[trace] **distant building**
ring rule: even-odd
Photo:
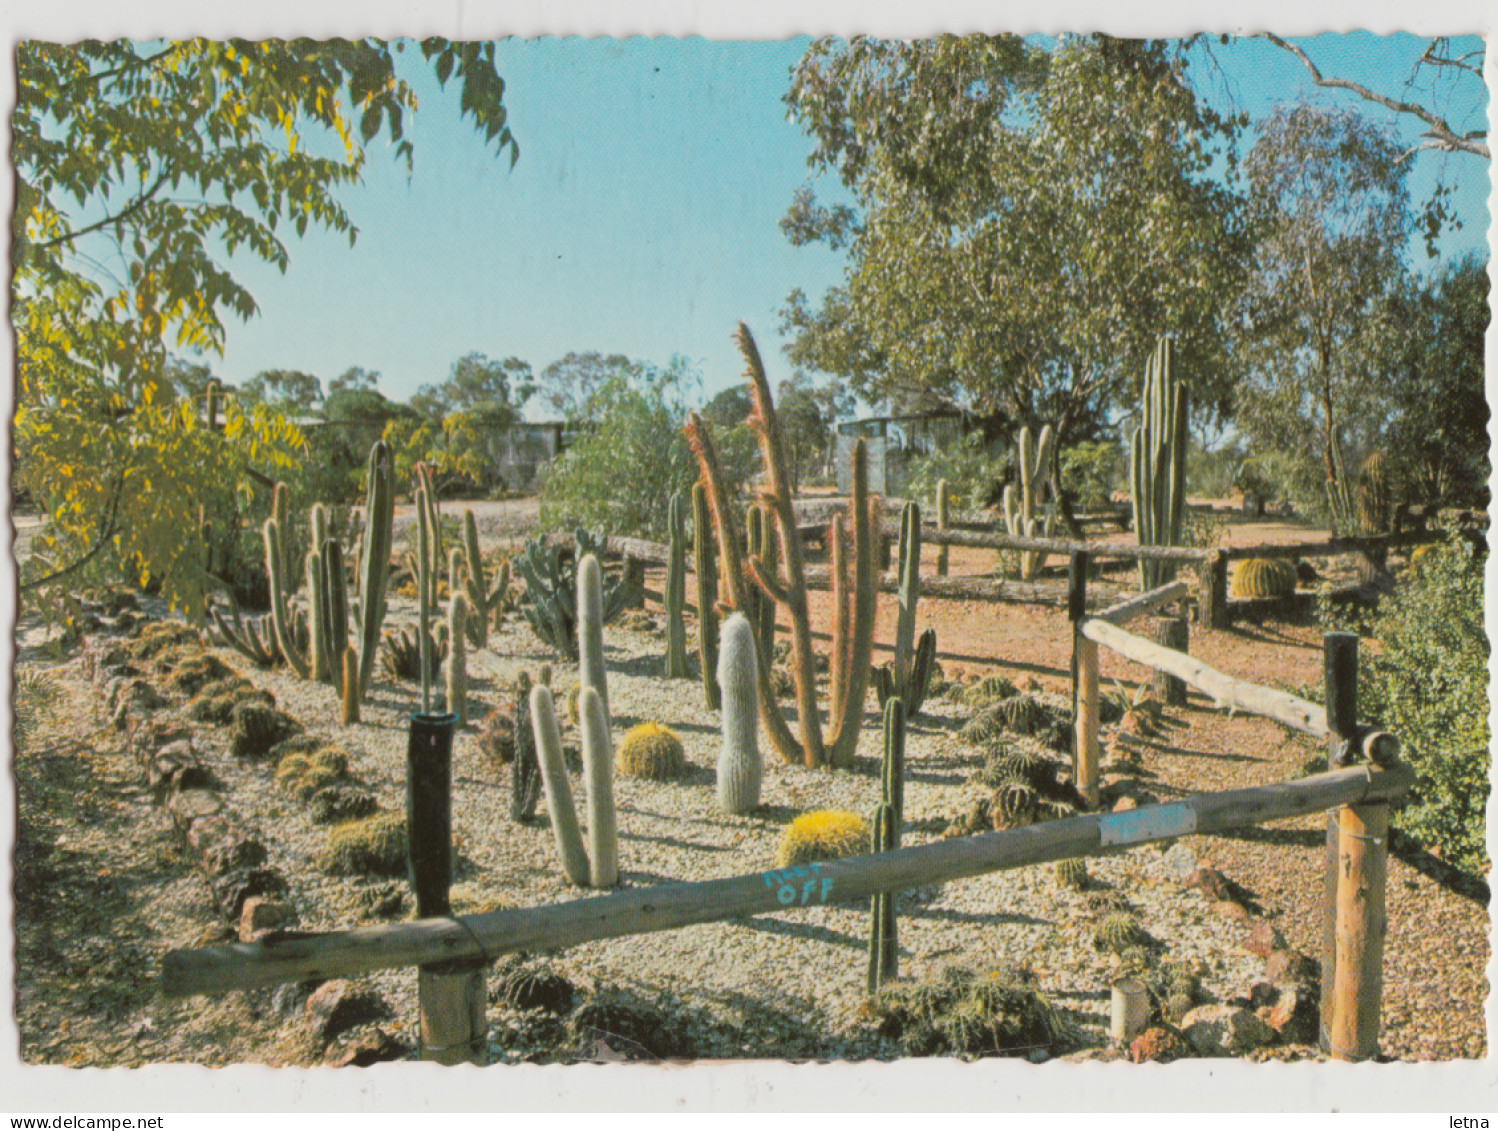
[[[560,421],[515,423],[505,432],[494,437],[489,448],[498,472],[508,489],[531,493],[536,487],[540,468],[563,452],[574,434],[571,425]]]
[[[851,456],[854,443],[861,436],[867,441],[870,492],[896,497],[903,494],[906,471],[910,459],[958,442],[968,429],[968,417],[955,408],[941,408],[919,413],[874,417],[837,423],[835,438],[835,466],[838,491],[845,493],[851,491]]]

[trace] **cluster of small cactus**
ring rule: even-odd
[[[876,589],[874,552],[876,503],[869,495],[866,446],[862,440],[854,442],[851,495],[847,517],[852,545],[846,545],[843,515],[833,517],[829,538],[832,560],[832,664],[829,685],[829,731],[824,740],[817,690],[803,553],[793,508],[783,438],[760,356],[748,328],[740,323],[736,337],[746,362],[754,409],[748,421],[758,440],[767,481],[760,494],[773,520],[762,529],[761,554],[741,555],[734,514],[724,486],[709,428],[695,412],[688,417],[687,434],[698,463],[719,551],[726,606],[751,615],[751,586],[788,612],[799,734],[793,733],[776,700],[769,661],[771,641],[757,640],[760,711],[772,745],[785,761],[801,760],[807,767],[850,767],[856,751],[870,669]],[[782,550],[778,563],[768,559],[772,543]]]
[[[936,637],[933,629],[927,629],[915,644],[915,614],[919,597],[920,531],[920,511],[913,501],[903,508],[899,544],[900,563],[898,597],[899,602],[894,658],[891,664],[873,670],[873,682],[882,708],[894,697],[901,698],[910,716],[918,714],[926,696],[936,652]]]
[[[514,563],[527,584],[522,612],[539,638],[563,656],[578,659],[577,570],[583,558],[591,556],[601,561],[608,543],[605,536],[579,529],[574,532],[574,555],[564,561],[560,545],[546,545],[544,539],[531,539]],[[603,624],[613,620],[627,605],[631,594],[630,587],[620,575],[607,580],[601,593],[601,612]]]
[[[622,775],[660,781],[677,779],[686,770],[683,746],[678,736],[668,728],[656,722],[644,722],[630,729],[619,742],[617,757],[618,770]]]
[[[1032,737],[1061,752],[1069,748],[1071,734],[1071,717],[1063,705],[1040,693],[1024,692],[1002,699],[981,711],[967,722],[960,731],[960,736],[968,743],[983,744],[1010,734]]]
[[[1147,365],[1141,400],[1141,423],[1132,434],[1130,445],[1130,479],[1136,541],[1139,546],[1179,546],[1185,506],[1188,410],[1187,389],[1174,373],[1174,342],[1162,337]],[[1141,587],[1147,591],[1170,581],[1176,572],[1173,562],[1139,559]]]
[[[855,813],[844,810],[819,810],[801,814],[786,827],[777,851],[776,866],[784,868],[820,861],[829,861],[866,852],[870,841],[870,829],[867,821]]]
[[[1294,563],[1286,559],[1263,558],[1241,559],[1234,564],[1230,591],[1232,596],[1244,598],[1275,598],[1288,596],[1294,593],[1297,585],[1297,572]]]
[[[423,650],[416,629],[398,629],[384,634],[384,649],[381,654],[382,666],[393,679],[410,682],[419,682],[423,680],[422,658],[425,653],[427,665],[426,680],[435,680],[440,674],[441,664],[446,657],[448,641],[444,630],[429,638],[427,649]]]
[[[747,617],[736,612],[723,623],[716,684],[721,688],[721,713],[722,743],[717,762],[717,803],[725,812],[744,813],[758,807],[763,770],[761,754],[758,747],[757,658],[754,634]]]
[[[1013,484],[1006,485],[1003,496],[1003,505],[1008,534],[1029,538],[1050,537],[1054,534],[1055,511],[1053,506],[1047,508],[1043,520],[1039,514],[1042,495],[1047,485],[1056,454],[1054,433],[1050,425],[1044,425],[1037,440],[1033,440],[1028,426],[1022,427],[1016,442],[1020,481],[1018,495]],[[1020,579],[1030,580],[1037,576],[1044,566],[1047,554],[1037,551],[1022,551],[1020,555]]]
[[[992,673],[964,687],[954,696],[962,705],[978,710],[991,706],[1001,700],[1010,698],[1017,693],[1017,688],[1011,680],[999,673]]]
[[[402,877],[406,873],[408,852],[408,830],[404,813],[384,811],[337,825],[330,832],[323,863],[328,872],[347,875],[370,874]]]
[[[869,1003],[869,1014],[878,1022],[880,1034],[899,1041],[908,1055],[974,1054],[987,1055],[1055,1048],[1067,1039],[1067,1029],[1055,1007],[1037,990],[1034,975],[1023,968],[1002,968],[979,974],[964,968],[948,967],[933,977],[914,982],[898,981],[885,986]]]

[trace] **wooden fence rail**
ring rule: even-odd
[[[946,840],[830,862],[707,881],[656,886],[540,907],[315,934],[283,933],[256,942],[168,952],[163,961],[162,990],[168,997],[223,993],[309,979],[342,977],[386,969],[451,961],[489,960],[514,951],[569,947],[590,941],[675,929],[690,925],[845,900],[1069,858],[1102,855],[1185,834],[1219,832],[1354,803],[1384,800],[1403,794],[1413,779],[1408,769],[1358,766],[1292,781],[1197,796],[1117,814],[1088,814],[1012,830]]]

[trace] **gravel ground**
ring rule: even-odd
[[[559,959],[573,979],[671,1001],[699,1056],[877,1055],[890,1053],[859,1019],[869,923],[866,908],[834,904],[573,947]],[[866,815],[877,801],[880,739],[874,714],[866,716],[856,769],[838,774],[780,765],[767,748],[763,809],[748,817],[723,817],[712,802],[718,724],[695,679],[668,681],[657,676],[663,644],[646,619],[635,628],[609,626],[606,647],[615,736],[639,720],[662,721],[682,738],[690,773],[672,784],[618,778],[621,883],[626,888],[740,875],[771,867],[781,830],[796,814],[812,808],[844,808]],[[1058,888],[1046,866],[998,873],[905,894],[900,902],[901,973],[919,976],[948,965],[1028,964],[1072,1028],[1073,1049],[1104,1057],[1111,966],[1090,944],[1095,921],[1082,896]],[[1488,920],[1483,903],[1391,857],[1383,1049],[1392,1058],[1437,1059],[1483,1056]],[[240,994],[193,1008],[134,999],[98,1019],[92,1038],[70,1042],[44,1032],[47,1004],[23,924],[19,983],[23,1055],[32,1060],[103,1064],[153,1060],[298,1062],[305,1057],[260,999]],[[196,945],[213,916],[202,883],[172,853],[168,823],[129,778],[115,738],[94,734],[91,749],[116,812],[76,830],[78,852],[113,853],[134,910],[137,947],[149,969],[171,947]],[[459,867],[453,900],[458,913],[590,897],[564,883],[545,820],[523,827],[507,819],[509,777],[485,764],[470,726],[455,745],[453,808]],[[325,930],[369,920],[363,895],[386,881],[327,876],[316,864],[328,833],[274,785],[270,768],[229,758],[224,729],[204,727],[197,740],[237,816],[260,833],[291,886],[302,929]],[[1100,886],[1124,896],[1171,958],[1201,963],[1206,993],[1219,1001],[1248,988],[1263,964],[1241,948],[1246,927],[1217,915],[1200,893],[1174,883],[1162,848],[1150,846],[1089,863]],[[1264,719],[1226,718],[1195,697],[1145,755],[1147,788],[1160,798],[1284,779],[1319,750]],[[1243,886],[1292,944],[1314,955],[1319,949],[1320,818],[1307,818],[1227,838],[1185,837],[1182,848]],[[416,705],[417,689],[378,676],[359,726],[339,728],[333,689],[255,669],[226,649],[219,655],[276,695],[280,707],[349,751],[352,773],[393,812],[402,809],[406,716]],[[948,669],[997,666],[1060,690],[1065,670],[1065,626],[1057,610],[928,601],[921,611],[936,621]],[[938,699],[912,725],[907,744],[906,845],[934,839],[974,795],[968,779],[982,757],[954,733],[971,712]],[[1315,679],[1320,664],[1312,629],[1269,623],[1199,636],[1192,651],[1233,674],[1290,687]],[[517,618],[470,658],[470,718],[505,700],[516,672],[551,662],[559,691],[576,678]],[[69,696],[40,741],[91,734],[101,721],[98,693],[71,663],[55,670]],[[415,978],[409,970],[362,978],[394,1005],[392,1032],[415,1044]],[[516,1058],[532,1050],[511,1040],[520,1020],[492,1005],[495,1060]],[[1142,671],[1121,661],[1103,666],[1105,678],[1138,679]],[[391,624],[414,621],[413,602],[394,601]],[[128,860],[156,851],[158,876],[145,864]],[[48,973],[63,987],[88,975]],[[882,599],[880,628],[893,619]]]

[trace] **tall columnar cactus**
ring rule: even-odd
[[[448,652],[445,677],[446,681],[447,711],[458,716],[458,725],[466,725],[467,655],[467,624],[469,617],[467,598],[462,592],[450,593],[447,624]]]
[[[936,517],[938,530],[945,531],[949,528],[950,514],[950,494],[948,482],[944,477],[938,481],[936,489]],[[944,543],[938,549],[936,571],[938,576],[947,576],[949,568],[949,546]]]
[[[468,621],[469,639],[476,649],[487,646],[491,599],[497,594],[488,589],[484,573],[475,517],[471,508],[465,508],[463,515],[463,549],[465,572],[465,590],[470,610]]]
[[[750,558],[759,558],[767,575],[774,576],[778,570],[777,547],[774,535],[774,512],[770,503],[751,503],[746,515],[746,546]],[[772,655],[775,641],[776,603],[763,593],[751,589],[749,607],[746,611],[752,626],[761,651],[766,655]]]
[[[349,599],[342,547],[336,538],[328,538],[323,542],[319,558],[318,588],[321,592],[320,603],[324,626],[325,652],[329,681],[342,692],[342,669],[343,654],[348,645],[349,623]]]
[[[287,587],[294,586],[293,564],[295,560],[292,551],[292,535],[289,506],[289,489],[284,482],[277,482],[273,490],[271,509],[271,518],[276,524],[279,537],[279,554],[280,576]],[[284,591],[289,599],[291,593],[291,587]],[[270,564],[268,560],[266,572],[270,573]]]
[[[591,554],[585,554],[578,563],[577,576],[577,608],[579,659],[579,675],[582,688],[594,688],[600,696],[607,718],[609,705],[602,633],[603,621],[602,571],[597,558]]]
[[[1013,484],[1007,486],[1002,497],[1008,534],[1030,538],[1051,537],[1054,532],[1054,507],[1047,507],[1042,520],[1040,513],[1042,492],[1049,479],[1051,466],[1055,456],[1055,436],[1050,424],[1041,428],[1038,440],[1033,442],[1029,426],[1022,427],[1016,442],[1020,482],[1017,495]],[[1022,580],[1030,580],[1037,576],[1044,566],[1047,555],[1039,551],[1023,551],[1020,555],[1020,571]]]
[[[342,678],[341,682],[342,724],[346,726],[360,721],[360,701],[358,689],[358,660],[356,651],[350,646],[345,646],[342,657],[341,668]]]
[[[702,679],[707,706],[711,710],[719,709],[721,698],[718,677],[718,615],[716,607],[718,595],[718,575],[716,553],[713,542],[710,506],[705,485],[699,480],[692,488],[694,561],[697,592],[698,622],[698,645]]]
[[[669,544],[663,598],[667,621],[667,643],[664,664],[664,676],[669,679],[684,678],[688,675],[686,657],[686,642],[684,616],[685,594],[685,555],[686,533],[685,519],[681,496],[678,492],[671,497],[668,508]]]
[[[325,681],[329,673],[328,659],[329,641],[327,633],[328,623],[323,603],[326,594],[322,582],[322,561],[320,549],[316,544],[305,554],[304,567],[309,622],[311,631],[308,658],[309,676],[314,680]]]
[[[372,445],[368,461],[363,535],[361,539],[356,583],[359,598],[356,620],[358,639],[358,697],[362,701],[371,683],[385,612],[393,529],[394,500],[392,460],[387,443],[381,440]]]
[[[263,528],[272,605],[272,618],[277,645],[288,666],[302,679],[309,678],[310,670],[307,659],[298,646],[288,598],[284,534],[283,529],[274,517],[267,520]]]
[[[757,665],[755,636],[746,616],[736,612],[724,622],[717,680],[722,690],[722,743],[717,762],[717,802],[728,813],[746,813],[759,805],[763,769],[758,743],[758,725],[756,699]]]
[[[919,568],[921,544],[919,507],[911,501],[903,509],[900,535],[899,606],[893,663],[873,671],[874,684],[882,707],[894,696],[908,704],[909,715],[917,715],[923,703],[935,656],[935,632],[930,628],[923,633],[917,647],[914,636],[916,607],[919,599]]]
[[[1142,423],[1131,436],[1130,466],[1136,540],[1139,546],[1179,546],[1183,519],[1187,452],[1188,400],[1187,390],[1174,373],[1174,343],[1162,337],[1146,369],[1141,406]],[[1170,581],[1175,575],[1175,563],[1141,559],[1139,563],[1141,586],[1147,591]]]
[[[882,799],[872,815],[871,850],[876,852],[897,850],[900,846],[903,811],[905,716],[904,704],[899,698],[891,698],[884,708],[884,750],[882,770]],[[894,891],[875,894],[873,898],[868,977],[868,992],[872,995],[878,992],[882,983],[898,975],[897,917]]]
[[[528,822],[532,817],[541,792],[542,784],[532,721],[531,698],[531,680],[528,672],[522,671],[517,678],[512,708],[513,732],[515,743],[515,754],[511,764],[511,792],[509,812],[511,819],[519,823]],[[550,693],[548,672],[543,668],[540,684]],[[555,728],[555,718],[553,713],[551,725]]]
[[[417,488],[417,584],[419,608],[418,644],[420,664],[422,714],[431,714],[431,650],[430,621],[435,591],[435,561],[431,555],[432,536],[427,510],[421,497],[425,489]]]
[[[748,328],[740,323],[737,340],[745,359],[755,408],[749,422],[756,435],[768,481],[761,496],[771,506],[782,559],[777,570],[767,569],[764,557],[742,556],[735,519],[723,483],[709,427],[693,412],[686,428],[706,488],[721,559],[728,607],[747,612],[751,584],[787,610],[791,639],[791,662],[796,692],[799,735],[793,734],[777,702],[764,641],[757,641],[760,716],[776,750],[788,761],[803,760],[807,767],[851,765],[855,753],[869,673],[875,601],[874,522],[868,488],[866,447],[860,439],[853,452],[853,492],[847,517],[854,532],[852,577],[835,572],[834,608],[842,599],[851,615],[835,618],[832,646],[834,672],[841,666],[846,678],[830,703],[831,735],[825,744],[816,697],[816,677],[802,549],[795,518],[781,432],[762,363]]]
[[[585,686],[579,696],[579,716],[585,779],[587,784],[588,837],[587,846],[589,885],[596,889],[611,888],[618,882],[618,837],[613,785],[614,756],[606,710],[595,688]]]
[[[589,863],[578,825],[578,821],[562,756],[561,742],[557,727],[554,703],[549,688],[539,685],[531,689],[529,705],[536,752],[558,855],[566,878],[576,886],[589,886]]]

